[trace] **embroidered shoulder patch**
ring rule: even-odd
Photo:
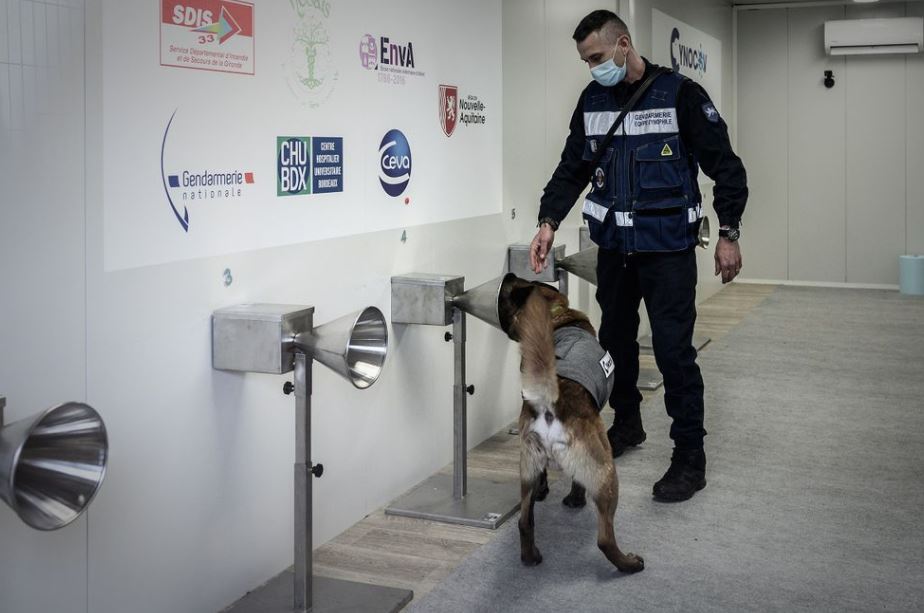
[[[612,358],[608,352],[606,353],[599,363],[605,374],[607,378],[613,373],[615,366]]]
[[[701,108],[707,120],[713,123],[717,123],[720,117],[718,112],[715,108],[712,102],[708,102],[703,104]]]

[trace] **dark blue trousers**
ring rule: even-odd
[[[692,248],[683,252],[626,254],[600,248],[597,266],[598,286],[596,297],[603,312],[598,339],[615,361],[615,380],[610,400],[618,422],[638,412],[642,397],[637,387],[639,368],[639,346],[637,342],[640,300],[644,299],[651,327],[655,359],[664,381],[664,397],[667,413],[673,419],[670,435],[678,449],[702,449],[705,433],[704,424],[703,380],[696,362],[697,353],[692,341],[696,313],[695,300],[697,277],[696,256]]]

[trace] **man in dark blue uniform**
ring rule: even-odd
[[[544,191],[539,210],[539,230],[530,247],[531,264],[538,273],[554,241],[554,232],[590,181],[592,187],[581,207],[593,241],[599,246],[597,299],[602,309],[599,339],[614,359],[616,379],[609,401],[616,415],[608,436],[615,457],[646,440],[639,409],[642,397],[637,388],[639,347],[637,341],[640,302],[643,297],[651,325],[655,359],[664,379],[666,409],[672,420],[670,435],[675,444],[670,467],[653,488],[653,496],[660,501],[685,501],[705,486],[703,382],[692,343],[695,318],[696,259],[694,251],[703,212],[697,178],[699,167],[714,181],[714,206],[721,226],[715,256],[715,272],[727,284],[743,266],[738,242],[740,221],[747,199],[746,173],[740,159],[733,153],[725,124],[706,92],[696,83],[670,70],[655,79],[627,116],[606,150],[597,158],[603,139],[627,101],[658,67],[636,53],[625,23],[611,11],[599,10],[586,15],[573,34],[581,59],[587,63],[594,79],[582,92],[571,120],[569,133],[560,161]]]

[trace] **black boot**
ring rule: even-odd
[[[620,456],[631,446],[637,446],[646,440],[647,436],[643,428],[639,410],[636,409],[624,415],[617,415],[612,426],[607,430],[607,436],[611,447],[613,459]]]
[[[675,502],[687,500],[706,486],[705,471],[706,459],[703,449],[689,450],[675,448],[672,455],[671,464],[664,476],[653,486],[653,495],[656,500],[663,502]]]

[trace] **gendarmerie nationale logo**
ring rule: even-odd
[[[162,181],[166,197],[174,215],[184,231],[188,232],[190,225],[188,206],[198,202],[210,202],[240,199],[250,185],[254,184],[254,173],[240,168],[211,168],[175,169],[166,158],[168,136],[177,111],[173,112],[165,129],[161,150],[161,169]],[[178,207],[184,208],[181,215]]]

